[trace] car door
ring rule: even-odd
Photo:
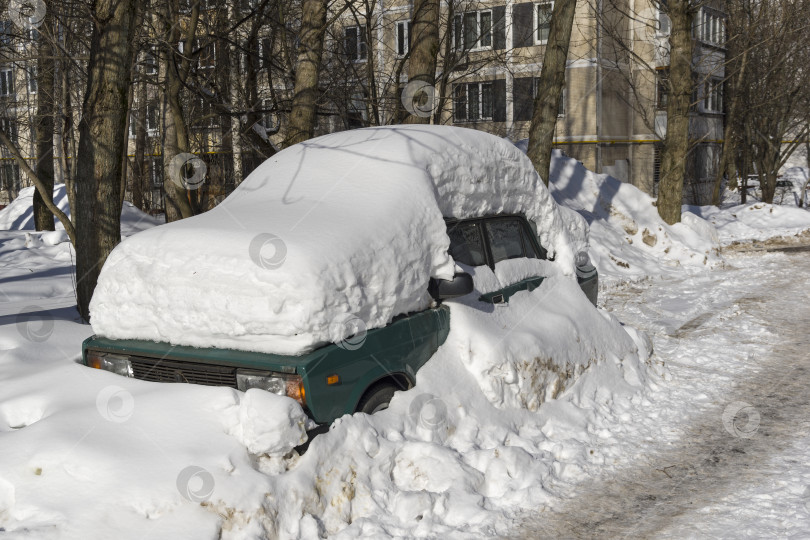
[[[456,262],[475,267],[487,265],[494,271],[497,263],[512,259],[546,259],[546,252],[538,242],[525,218],[519,215],[504,215],[477,219],[448,222],[448,234],[451,240],[450,253]],[[506,282],[501,281],[502,288],[481,295],[480,300],[493,303],[503,303],[508,301],[509,297],[521,290],[533,290],[541,284],[545,276],[539,275],[539,269],[536,275],[525,276],[518,280]]]

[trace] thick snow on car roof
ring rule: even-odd
[[[506,212],[523,212],[538,225],[542,241],[565,267],[571,265],[574,250],[585,247],[585,221],[556,205],[526,156],[508,141],[479,131],[443,126],[396,126],[343,132],[313,139],[281,151],[257,168],[222,204],[202,215],[150,229],[124,241],[111,254],[103,269],[90,307],[92,327],[98,335],[121,339],[147,339],[181,345],[233,348],[280,354],[302,354],[326,342],[337,342],[359,330],[384,326],[396,315],[426,308],[431,303],[426,289],[430,277],[450,278],[454,272],[443,216],[461,218]]]

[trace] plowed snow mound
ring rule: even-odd
[[[18,197],[5,208],[0,211],[0,230],[35,230],[33,210],[33,197],[36,189],[32,186],[20,190]],[[152,227],[161,223],[161,221],[141,211],[129,202],[124,202],[121,219],[121,228],[122,236],[129,236],[141,231]],[[66,190],[64,184],[58,184],[54,186],[53,199],[56,205],[70,217],[70,210]],[[62,224],[55,220],[57,230],[63,229]]]

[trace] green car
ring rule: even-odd
[[[361,329],[356,335],[299,356],[268,354],[228,349],[188,347],[143,340],[116,340],[93,336],[83,342],[83,363],[88,366],[147,381],[185,383],[231,387],[244,391],[257,388],[296,399],[316,423],[327,425],[340,416],[357,412],[374,413],[387,407],[395,391],[408,389],[414,385],[416,374],[444,342],[450,330],[451,314],[445,300],[473,293],[472,274],[478,266],[494,269],[496,263],[509,259],[547,259],[547,252],[541,244],[531,222],[522,215],[508,214],[458,220],[446,217],[451,257],[468,272],[458,273],[452,281],[433,280],[425,285],[435,301],[434,306],[424,311],[397,316],[387,326],[366,331]],[[540,285],[545,276],[535,275],[478,297],[480,301],[495,304],[508,302],[511,296],[521,291],[531,291]],[[597,298],[598,274],[585,253],[577,256],[577,277],[582,290],[595,306]]]

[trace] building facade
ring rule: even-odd
[[[431,122],[483,130],[516,141],[528,136],[535,94],[551,23],[553,1],[476,0],[442,2],[436,85],[414,96],[407,78],[413,4],[408,0],[381,0],[347,8],[333,4],[332,23],[326,34],[316,134],[400,122],[409,112],[429,116]],[[559,105],[553,145],[597,173],[607,173],[656,196],[661,143],[666,132],[668,44],[669,25],[665,6],[646,0],[593,0],[577,4],[563,96]],[[203,2],[198,37],[192,44],[178,43],[178,51],[190,60],[183,100],[184,122],[188,129],[189,151],[206,163],[205,200],[199,202],[201,209],[210,208],[230,192],[255,167],[280,147],[292,98],[297,24],[277,19],[276,12],[256,14],[266,3],[244,0],[226,8]],[[166,98],[167,62],[158,37],[140,44],[132,91],[127,198],[148,211],[162,212],[165,196],[163,184],[172,173],[163,156],[169,111]],[[693,33],[695,85],[690,123],[694,145],[688,161],[684,201],[708,204],[723,132],[724,20],[721,4],[707,3],[695,13]],[[0,68],[0,129],[16,137],[24,154],[36,158],[30,128],[35,110],[36,63],[29,52],[35,40],[16,39]],[[26,184],[6,149],[2,149],[0,205]],[[217,31],[236,19],[244,22],[226,35]],[[66,146],[57,132],[56,148],[66,148],[68,162],[75,144]],[[294,22],[299,3],[293,0],[285,8]],[[62,181],[66,170],[56,162],[57,181]],[[187,25],[188,6],[179,19]]]

